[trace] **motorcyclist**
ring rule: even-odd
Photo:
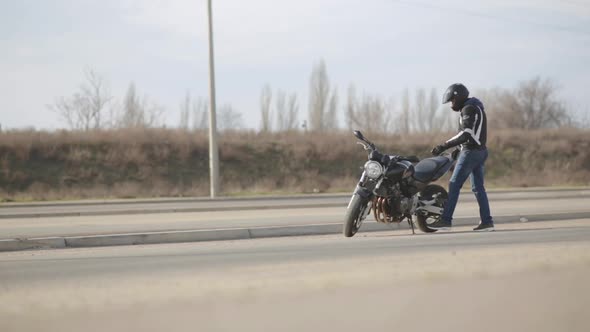
[[[456,112],[460,112],[459,123],[459,133],[444,143],[432,148],[432,155],[439,155],[446,150],[461,145],[461,151],[449,183],[449,197],[444,207],[444,211],[440,219],[428,226],[434,229],[449,229],[452,225],[452,217],[458,201],[460,190],[469,176],[473,191],[479,204],[480,224],[473,231],[494,231],[494,223],[491,216],[488,198],[484,185],[484,165],[489,153],[486,146],[487,136],[487,120],[483,103],[475,97],[470,98],[468,89],[460,83],[450,85],[443,96],[443,104],[451,102],[451,109]]]

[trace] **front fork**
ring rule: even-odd
[[[365,187],[364,185],[368,182],[366,172],[365,174],[364,170],[359,181],[352,195],[357,194],[364,200],[371,200],[373,196],[374,195],[372,190]]]
[[[361,215],[358,216],[361,221],[365,219],[368,215],[369,214],[372,207],[372,199],[374,195],[371,190],[368,189],[363,187],[359,184],[355,189],[353,196],[354,198],[354,195],[358,195],[362,200],[364,202],[362,206]]]

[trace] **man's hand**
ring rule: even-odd
[[[438,156],[447,149],[447,147],[443,145],[438,145],[432,149],[431,152],[433,155]]]

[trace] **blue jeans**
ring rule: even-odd
[[[442,215],[442,220],[452,223],[452,217],[458,201],[460,190],[469,176],[472,187],[472,190],[476,198],[479,205],[480,218],[482,223],[493,223],[490,211],[489,203],[486,191],[484,185],[484,165],[488,155],[487,149],[479,150],[473,150],[463,149],[460,154],[449,183],[449,196]]]

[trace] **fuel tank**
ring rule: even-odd
[[[411,177],[414,173],[414,165],[408,161],[404,160],[395,163],[395,164],[389,166],[385,175],[389,180],[396,182],[400,181],[404,178]]]

